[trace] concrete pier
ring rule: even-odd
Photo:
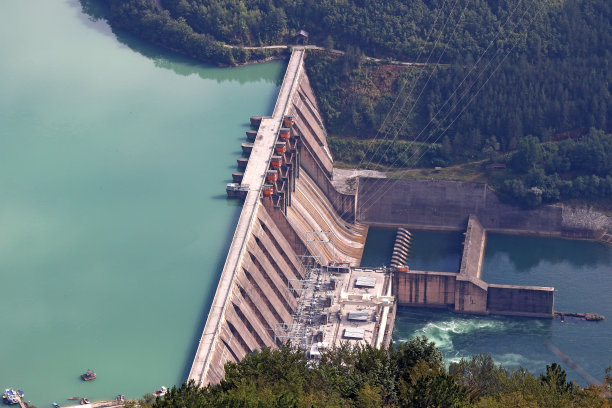
[[[487,284],[480,279],[482,263],[485,245],[485,233],[482,226],[475,216],[470,215],[468,219],[468,223],[465,235],[463,252],[459,274],[456,279],[455,306],[454,310],[457,312],[483,314],[487,314]]]
[[[549,318],[553,318],[554,288],[548,287],[488,284],[480,278],[486,238],[486,232],[479,221],[474,215],[470,215],[466,229],[463,253],[459,273],[406,270],[398,270],[395,274],[395,287],[398,305],[447,308],[457,313],[480,314],[493,314]]]

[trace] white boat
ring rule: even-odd
[[[168,388],[164,386],[161,386],[161,389],[153,392],[153,395],[157,397],[161,397],[166,395],[168,391]]]

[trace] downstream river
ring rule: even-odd
[[[488,233],[481,277],[489,283],[548,286],[555,287],[555,310],[570,312],[591,312],[605,315],[607,319],[601,322],[590,322],[573,319],[559,320],[489,316],[481,317],[455,314],[444,310],[403,307],[398,309],[393,341],[402,342],[413,336],[424,335],[435,342],[445,355],[446,363],[483,352],[492,354],[495,360],[509,368],[525,367],[537,375],[545,370],[546,365],[554,361],[559,362],[568,372],[569,377],[584,385],[588,383],[545,344],[550,343],[579,365],[588,374],[601,382],[606,367],[612,364],[612,262],[612,247],[595,242],[495,234]],[[413,231],[412,252],[409,263],[413,269],[455,272],[459,270],[463,233]],[[395,230],[371,228],[362,263],[371,266],[381,261],[379,255],[384,253],[388,265],[395,236]]]
[[[286,64],[281,62],[230,69],[213,68],[148,46],[124,34],[112,32],[103,18],[104,11],[97,2],[83,0],[86,10],[77,0],[3,0],[0,4],[0,344],[0,388],[13,387],[25,390],[26,399],[43,408],[55,401],[65,406],[68,397],[87,397],[93,400],[113,398],[120,393],[134,399],[163,385],[179,384],[185,379],[201,333],[239,213],[240,203],[225,199],[225,183],[230,182],[250,116],[271,114]],[[85,383],[78,376],[90,368],[98,372],[96,381]]]

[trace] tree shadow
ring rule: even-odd
[[[94,29],[106,35],[114,36],[120,44],[141,55],[151,60],[156,67],[170,70],[179,75],[184,76],[197,75],[206,80],[214,80],[218,83],[227,82],[236,82],[243,84],[257,82],[273,83],[280,87],[282,81],[287,61],[273,61],[268,63],[245,66],[222,68],[199,61],[195,59],[146,42],[120,29],[113,27],[110,23],[110,8],[103,0],[71,0],[70,4],[75,8],[80,5],[79,19],[89,28]],[[269,64],[278,64],[278,70],[269,70]]]

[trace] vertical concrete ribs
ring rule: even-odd
[[[303,69],[304,49],[296,47],[293,52],[271,117],[251,117],[251,123],[258,130],[246,132],[250,142],[242,146],[251,153],[248,159],[239,159],[237,164],[245,170],[232,174],[235,182],[228,184],[228,195],[244,198],[244,203],[212,304],[188,378],[201,385],[218,383],[224,376],[223,366],[228,361],[237,361],[254,350],[278,345],[272,330],[277,326],[292,322],[299,304],[300,284],[306,274],[302,255],[316,256],[323,265],[340,261],[355,265],[360,261],[367,232],[367,226],[352,224],[355,217],[355,196],[338,193],[331,184],[333,162],[327,146],[326,133],[312,90]],[[306,242],[307,233],[329,232],[334,245]]]

